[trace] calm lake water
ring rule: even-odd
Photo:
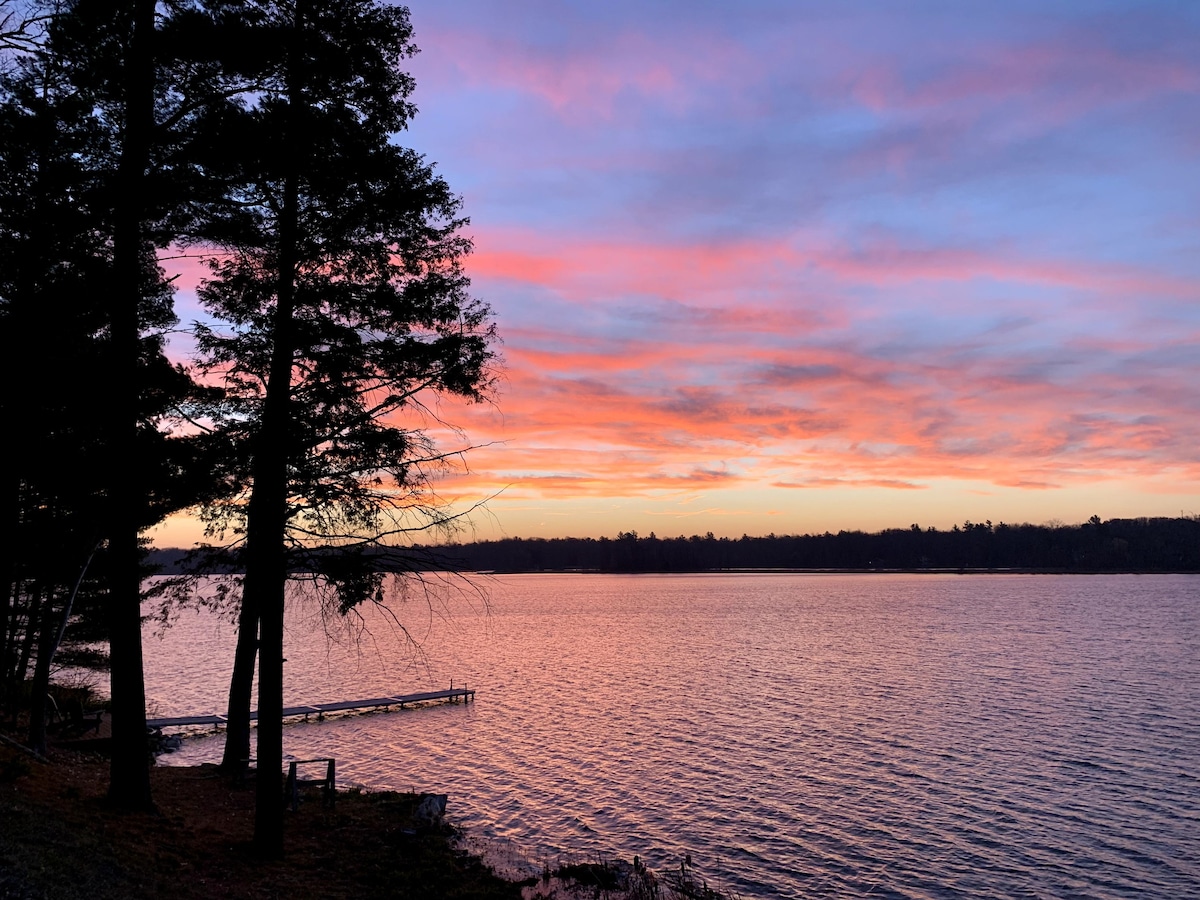
[[[751,897],[1200,897],[1200,576],[529,575],[482,582],[488,601],[469,589],[418,593],[394,608],[419,649],[386,617],[372,613],[360,638],[326,634],[313,602],[296,601],[287,636],[287,703],[333,701],[467,684],[479,690],[475,703],[293,725],[285,729],[285,751],[298,757],[335,755],[341,778],[372,788],[446,792],[452,818],[481,840],[515,849],[533,864],[614,854],[671,867],[687,852],[710,881]],[[161,715],[222,712],[234,640],[232,624],[188,611],[164,637],[147,637],[147,690],[153,709]],[[222,737],[202,737],[163,762],[217,761]]]

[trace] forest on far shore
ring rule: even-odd
[[[736,569],[875,570],[1006,570],[1048,572],[1200,572],[1200,516],[1100,520],[1097,515],[1079,525],[963,523],[948,530],[916,525],[873,533],[845,530],[834,533],[731,538],[708,535],[663,537],[620,531],[615,538],[509,538],[491,541],[378,551],[379,569],[399,571],[426,569],[514,573],[560,571],[635,572],[700,572]],[[187,568],[185,550],[152,550],[149,562],[168,574]]]

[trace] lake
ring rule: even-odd
[[[633,576],[564,574],[514,576],[416,588],[394,602],[395,619],[371,610],[354,634],[323,622],[313,599],[297,598],[288,616],[285,704],[333,701],[464,685],[478,690],[476,702],[297,724],[284,728],[285,751],[297,757],[336,756],[340,778],[369,788],[448,792],[450,818],[511,864],[637,854],[657,867],[675,866],[688,853],[709,882],[751,897],[1200,897],[1200,576],[743,575]],[[160,638],[146,632],[147,690],[152,716],[223,712],[235,633],[228,621],[188,611]],[[222,737],[196,737],[163,763],[218,761]]]

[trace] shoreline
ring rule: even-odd
[[[608,570],[581,568],[502,569],[474,570],[457,574],[486,576],[570,574],[628,576],[634,575],[661,576],[730,575],[775,575],[784,574],[807,575],[927,575],[934,576],[957,575],[1015,575],[1048,576],[1076,575],[1085,576],[1149,576],[1200,575],[1197,570],[1099,570],[1075,568],[991,567],[899,568],[841,568],[732,567],[689,570]]]
[[[96,753],[52,749],[47,761],[39,761],[7,745],[0,747],[0,895],[14,897],[173,898],[311,896],[338,898],[403,896],[421,898],[452,896],[517,900],[522,886],[496,875],[481,857],[457,846],[457,830],[441,822],[422,823],[414,816],[421,795],[339,789],[333,808],[324,807],[318,794],[307,795],[296,812],[288,811],[283,859],[260,861],[252,851],[254,788],[252,778],[238,785],[211,766],[154,766],[151,772],[155,813],[118,812],[105,802],[109,761]]]
[[[422,820],[417,808],[426,795],[340,787],[333,807],[325,807],[318,792],[307,793],[297,810],[287,812],[284,857],[263,861],[253,854],[254,780],[238,783],[211,764],[152,767],[151,774],[155,812],[121,812],[105,803],[109,761],[97,753],[53,748],[46,759],[37,759],[15,744],[0,741],[0,896],[18,898],[86,898],[93,900],[230,897],[248,900],[289,895],[331,898],[401,897],[419,900],[453,897],[486,900],[545,900],[591,896],[602,889],[608,897],[681,897],[721,900],[727,895],[712,890],[686,869],[659,877],[635,862],[562,860],[552,872],[525,857],[514,844],[476,836],[441,819]]]

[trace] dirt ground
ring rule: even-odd
[[[19,900],[70,898],[271,898],[520,898],[520,887],[495,877],[479,860],[456,849],[449,828],[415,828],[412,816],[418,797],[388,793],[339,793],[334,809],[325,808],[316,792],[286,817],[284,859],[264,863],[252,853],[254,783],[238,785],[212,767],[156,767],[151,771],[156,814],[118,812],[105,803],[109,762],[99,755],[58,749],[45,764],[8,747],[0,747],[0,898]]]

